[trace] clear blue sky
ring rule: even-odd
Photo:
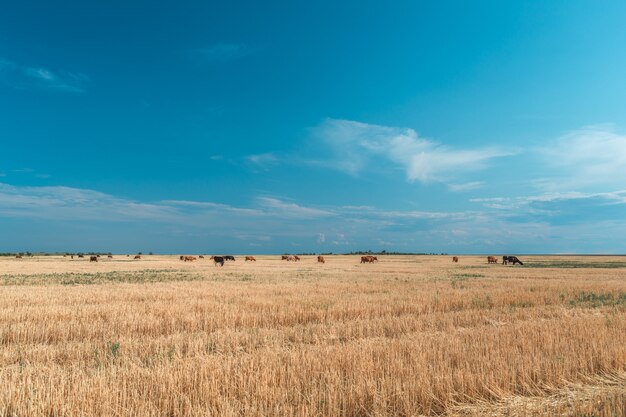
[[[22,1],[4,4],[0,19],[0,251],[32,250],[191,253],[342,252],[359,249],[462,253],[626,253],[626,3],[618,1],[517,1],[435,2],[401,1],[292,2]]]

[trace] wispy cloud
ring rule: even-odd
[[[12,217],[30,217],[55,220],[93,220],[116,221],[149,220],[170,220],[175,213],[168,207],[160,205],[143,203],[117,197],[91,190],[59,186],[35,187],[19,187],[0,183],[0,215]]]
[[[289,202],[285,202],[276,198],[266,197],[259,197],[257,200],[261,206],[283,216],[293,218],[307,218],[309,219],[336,215],[332,211],[316,208],[308,207]]]
[[[132,228],[135,242],[142,242],[136,231],[150,234],[143,242],[164,248],[174,238],[181,246],[211,242],[212,248],[242,248],[252,243],[259,251],[279,253],[296,244],[303,250],[329,251],[336,250],[391,248],[409,251],[440,252],[444,251],[477,252],[486,251],[619,252],[626,248],[620,237],[626,230],[626,222],[623,218],[626,191],[603,193],[552,193],[534,196],[473,199],[481,207],[471,211],[449,211],[386,210],[370,206],[318,206],[296,202],[280,197],[263,196],[251,199],[249,205],[237,206],[212,201],[170,200],[144,202],[91,190],[60,186],[44,187],[25,187],[0,183],[0,222],[9,218],[11,225],[25,219],[43,220],[49,223],[76,226],[81,234],[81,225],[88,225],[89,234]],[[584,210],[592,210],[593,215],[579,215]],[[154,242],[154,234],[161,236],[162,242]]]
[[[553,177],[538,179],[535,184],[548,189],[578,188],[596,185],[611,185],[618,186],[626,181],[626,135],[616,133],[611,125],[588,126],[568,133],[536,150],[541,158],[539,162],[546,167],[551,168]]]
[[[516,210],[535,203],[546,203],[567,201],[574,200],[590,200],[592,199],[600,201],[605,204],[626,204],[626,190],[618,190],[620,191],[596,193],[572,192],[554,192],[531,196],[507,197],[479,198],[470,199],[471,202],[481,203],[490,208]]]
[[[34,88],[46,90],[73,93],[81,93],[85,91],[83,86],[90,81],[88,76],[79,72],[71,72],[63,70],[54,71],[46,68],[22,65],[0,57],[0,81],[7,85],[20,89],[27,89]]]
[[[449,190],[453,192],[467,192],[475,190],[480,188],[484,186],[484,182],[480,181],[472,181],[474,182],[458,183],[452,183],[447,185]]]
[[[512,155],[514,151],[493,146],[476,149],[458,149],[421,137],[412,129],[376,125],[346,120],[328,119],[314,130],[315,137],[322,141],[331,148],[334,154],[333,159],[321,163],[353,175],[356,175],[374,165],[373,160],[389,163],[404,170],[407,181],[433,182],[449,181],[464,173],[484,169],[491,159]]]
[[[250,156],[245,157],[245,160],[254,167],[266,170],[270,167],[280,162],[279,158],[277,156],[274,152],[267,152],[267,153],[248,155]]]

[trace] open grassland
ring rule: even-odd
[[[308,256],[296,263],[258,255],[256,263],[228,262],[220,269],[207,259],[184,264],[177,257],[147,256],[135,262],[123,255],[97,262],[59,257],[0,258],[0,416],[418,416],[526,416],[563,415],[580,416],[626,416],[626,258],[616,257],[521,257],[526,266],[487,265],[485,257],[461,257],[457,265],[447,256],[380,256],[377,264],[359,264],[359,256],[327,256],[325,265]]]

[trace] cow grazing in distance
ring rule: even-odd
[[[234,261],[235,261],[235,257],[231,255],[226,255],[222,257],[225,259],[223,260]]]
[[[193,261],[197,259],[193,256],[184,256],[184,259],[182,259],[186,262],[189,261]]]
[[[204,259],[204,256],[203,255],[199,255],[198,258],[200,259]]]
[[[459,258],[456,256],[455,255],[452,259],[453,262],[457,263],[459,262]]]
[[[135,254],[134,259],[141,259],[141,256],[140,255],[136,255]]]
[[[218,264],[223,267],[224,265],[225,260],[224,257],[220,256],[213,256],[211,257],[214,261],[215,266],[219,265]]]
[[[289,258],[289,255],[282,255],[281,260],[287,260],[288,262]]]
[[[323,256],[319,255],[318,257],[317,255],[317,262],[320,263],[325,263],[325,260]]]
[[[376,257],[369,255],[365,256],[361,256],[361,263],[373,263],[378,260],[377,259]]]
[[[179,260],[183,261],[184,260],[184,256],[182,255],[180,255]]]
[[[112,255],[108,255],[107,257],[108,259],[112,259],[114,257]]]
[[[22,255],[16,255],[16,259],[22,259]]]
[[[523,263],[515,256],[503,256],[503,264],[506,265],[509,263],[513,264],[514,265],[517,263],[521,264],[519,265],[523,265]]]
[[[300,257],[296,255],[295,256],[294,254],[293,259],[295,262],[300,261]]]
[[[487,259],[489,264],[497,264],[497,258],[494,256],[488,256]]]
[[[257,262],[256,261],[256,259],[252,256],[245,256],[245,261]]]
[[[78,258],[84,258],[84,255],[80,254],[76,256],[78,256]]]
[[[96,256],[90,256],[90,262],[98,262],[98,257]]]

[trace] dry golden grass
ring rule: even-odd
[[[427,415],[471,416],[486,415],[528,416],[549,415],[606,416],[626,415],[626,259],[617,257],[523,257],[526,266],[487,265],[486,257],[463,257],[454,265],[449,256],[380,256],[377,264],[360,265],[358,256],[326,256],[326,264],[317,264],[314,257],[305,257],[298,263],[281,261],[276,257],[257,256],[257,263],[244,263],[242,258],[217,269],[209,259],[184,264],[177,257],[147,256],[136,262],[122,255],[110,260],[101,257],[99,263],[59,257],[0,258],[0,416],[292,416],[404,416]]]

